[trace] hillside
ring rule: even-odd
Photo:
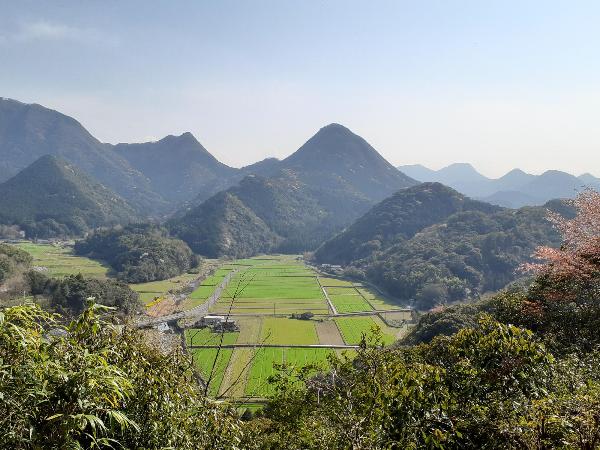
[[[171,233],[186,242],[194,252],[212,258],[224,256],[237,257],[244,257],[262,252],[267,252],[276,246],[280,238],[250,209],[243,204],[236,196],[229,192],[224,191],[217,194],[189,212],[179,219],[175,219],[168,223]]]
[[[164,201],[152,191],[147,179],[130,165],[123,157],[113,151],[110,145],[103,144],[95,138],[75,119],[55,111],[36,104],[26,104],[10,99],[0,98],[0,153],[3,157],[0,161],[0,182],[7,180],[42,156],[49,154],[60,157],[76,166],[146,212],[153,212],[164,206]]]
[[[585,187],[600,188],[600,179],[588,174],[584,174],[578,177],[561,171],[549,170],[540,175],[529,174],[519,169],[514,169],[497,179],[488,178],[478,172],[469,164],[460,163],[450,165],[439,170],[432,170],[420,165],[414,165],[398,166],[399,170],[420,181],[439,182],[455,189],[465,195],[490,203],[508,207],[517,207],[537,205],[542,205],[553,198],[572,198]]]
[[[17,224],[31,237],[37,237],[68,235],[77,235],[95,227],[120,223],[126,223],[136,218],[136,212],[126,201],[104,186],[94,181],[73,165],[53,156],[48,155],[42,157],[12,178],[0,185],[0,223],[9,225]]]
[[[247,176],[238,184],[228,189],[227,193],[243,206],[245,213],[251,212],[267,228],[278,244],[275,248],[271,239],[264,241],[268,246],[255,250],[264,252],[268,249],[283,252],[300,252],[314,249],[324,241],[365,212],[377,201],[398,190],[417,183],[398,171],[384,159],[363,139],[341,126],[333,124],[323,128],[295,153],[280,162],[270,159],[241,170],[267,173],[269,177],[256,175]],[[173,232],[188,243],[194,250],[203,253],[193,244],[201,238],[201,230],[206,230],[207,218],[202,229],[195,229],[193,225],[200,215],[201,205],[178,214],[171,224]],[[229,225],[240,231],[247,226],[254,227],[255,220],[247,220],[247,214],[227,216],[228,220],[243,219],[240,223]],[[235,248],[247,248],[247,243],[232,241],[223,247],[236,254]],[[253,232],[249,229],[237,236],[251,236]],[[218,220],[222,221],[224,217],[218,216]],[[211,227],[217,230],[217,224]]]
[[[505,209],[470,199],[452,189],[437,183],[426,183],[400,192],[378,204],[343,232],[321,246],[315,254],[315,259],[321,263],[331,263],[349,266],[370,280],[382,286],[398,297],[407,300],[415,300],[418,308],[428,308],[438,303],[476,297],[483,292],[500,289],[516,278],[515,269],[528,258],[537,245],[557,243],[557,235],[545,219],[546,207],[528,207],[517,210]]]
[[[170,238],[165,229],[151,224],[137,224],[124,227],[97,230],[91,233],[83,240],[77,242],[74,249],[77,254],[87,256],[109,264],[114,271],[118,279],[131,283],[142,283],[170,278],[182,274],[198,263],[188,246],[183,242],[177,239]]]
[[[119,144],[114,147],[115,152],[127,160],[131,166],[146,176],[152,189],[166,199],[177,203],[187,201],[197,196],[207,198],[220,190],[225,189],[241,179],[240,170],[232,168],[220,162],[204,148],[190,132],[177,136],[168,136],[156,142],[151,142],[135,144]]]
[[[323,190],[341,191],[374,202],[381,200],[397,190],[416,184],[415,180],[398,171],[375,150],[368,142],[345,127],[338,124],[331,124],[322,128],[301,147],[294,153],[281,162],[281,168],[291,170],[305,183]]]

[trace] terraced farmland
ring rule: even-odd
[[[315,327],[315,323],[311,320],[304,320],[268,317],[263,320],[262,329],[262,342],[269,344],[294,345],[307,345],[318,344],[319,341]]]
[[[338,313],[347,313],[371,311],[373,310],[372,306],[367,302],[356,288],[350,285],[351,286],[339,287],[325,287],[330,300],[336,309]]]
[[[147,304],[165,295],[170,291],[176,290],[183,286],[183,285],[199,276],[197,274],[187,273],[166,280],[143,283],[135,284],[130,284],[131,289],[139,293],[140,299],[143,302]]]

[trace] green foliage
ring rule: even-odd
[[[0,223],[17,225],[31,237],[47,237],[80,235],[87,231],[96,227],[130,222],[136,218],[136,213],[124,200],[104,186],[92,180],[75,166],[53,156],[43,156],[14,177],[0,185]]]
[[[168,225],[173,234],[183,240],[196,252],[205,256],[213,258],[224,256],[239,258],[253,255],[262,252],[268,252],[275,246],[279,239],[277,235],[271,231],[265,223],[248,208],[234,195],[228,192],[221,192],[180,218],[172,220]]]
[[[476,328],[462,331],[452,338],[438,338],[430,344],[407,350],[381,350],[376,342],[372,348],[364,345],[353,360],[331,357],[331,373],[315,377],[279,380],[274,398],[265,411],[265,419],[255,424],[261,426],[265,448],[275,448],[278,440],[286,442],[286,448],[510,448],[511,440],[505,433],[507,423],[516,422],[531,405],[529,399],[544,395],[549,384],[548,377],[553,358],[529,331],[505,325],[486,319]]]
[[[75,248],[76,253],[107,262],[116,272],[118,278],[131,283],[141,283],[166,279],[179,275],[197,265],[198,261],[189,248],[183,241],[169,237],[165,229],[149,224],[139,224],[105,230],[97,230],[83,240],[76,243]]]
[[[72,275],[58,279],[48,278],[44,274],[34,271],[30,271],[26,275],[32,295],[43,295],[49,299],[51,308],[66,315],[75,315],[83,311],[89,298],[93,298],[101,305],[114,308],[118,314],[129,315],[139,311],[141,307],[138,293],[131,290],[127,284],[114,280],[105,280],[93,278],[85,278],[82,274]]]
[[[240,442],[240,424],[230,411],[208,401],[197,388],[189,359],[180,353],[164,356],[146,344],[140,333],[126,329],[120,332],[97,318],[96,307],[88,308],[80,317],[64,328],[57,323],[57,318],[33,306],[20,306],[0,311],[0,429],[0,448],[177,448],[192,449],[233,448]]]
[[[476,326],[478,318],[481,312],[481,307],[473,305],[455,305],[440,310],[427,313],[420,317],[418,323],[413,327],[408,335],[402,339],[401,343],[405,345],[414,345],[422,343],[427,343],[437,336],[449,336],[454,334],[464,328],[471,328]]]
[[[4,282],[8,278],[19,270],[23,270],[31,265],[33,258],[26,252],[17,248],[18,247],[0,243],[0,284]]]
[[[468,199],[457,192],[438,183],[425,183],[418,186],[401,191],[377,205],[345,231],[323,245],[315,254],[317,261],[350,265],[375,283],[385,288],[394,295],[405,300],[414,299],[418,309],[429,309],[437,305],[469,298],[477,298],[481,293],[501,289],[516,278],[515,270],[528,259],[536,247],[543,244],[558,245],[558,235],[545,219],[546,210],[540,207],[509,210]]]

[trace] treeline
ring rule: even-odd
[[[138,283],[166,279],[180,274],[198,265],[199,259],[183,241],[170,237],[166,229],[152,224],[134,224],[124,227],[118,227],[110,229],[100,229],[90,234],[84,239],[75,244],[75,253],[106,262],[114,270],[118,279],[132,283]]]
[[[87,278],[80,274],[67,276],[63,278],[51,278],[40,272],[30,271],[25,274],[25,278],[29,287],[31,295],[40,296],[46,299],[50,310],[60,313],[68,317],[72,317],[81,313],[90,299],[101,305],[112,308],[111,312],[120,316],[127,316],[140,311],[142,306],[138,293],[129,288],[127,284],[119,280]]]
[[[0,284],[6,281],[11,276],[17,272],[29,267],[32,261],[32,257],[26,252],[14,246],[0,243]]]
[[[518,210],[504,209],[470,199],[439,183],[425,183],[399,192],[379,204],[342,233],[324,244],[316,253],[317,261],[347,265],[348,275],[365,278],[389,291],[393,295],[407,301],[412,300],[416,309],[427,310],[437,305],[468,299],[476,299],[486,292],[498,290],[517,279],[516,268],[528,259],[538,245],[557,245],[560,237],[545,218],[547,208],[572,217],[573,210],[560,201],[552,202],[543,207],[526,207]]]

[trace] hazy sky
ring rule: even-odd
[[[471,162],[486,175],[497,176],[516,166],[535,174],[551,168],[600,174],[600,1],[424,1],[284,1],[116,1],[0,1],[0,96],[43,104],[75,117],[99,139],[111,143],[152,140],[190,130],[219,160],[238,167],[268,156],[286,157],[326,123],[340,122],[365,138],[393,164],[421,163],[436,169],[452,162]]]

